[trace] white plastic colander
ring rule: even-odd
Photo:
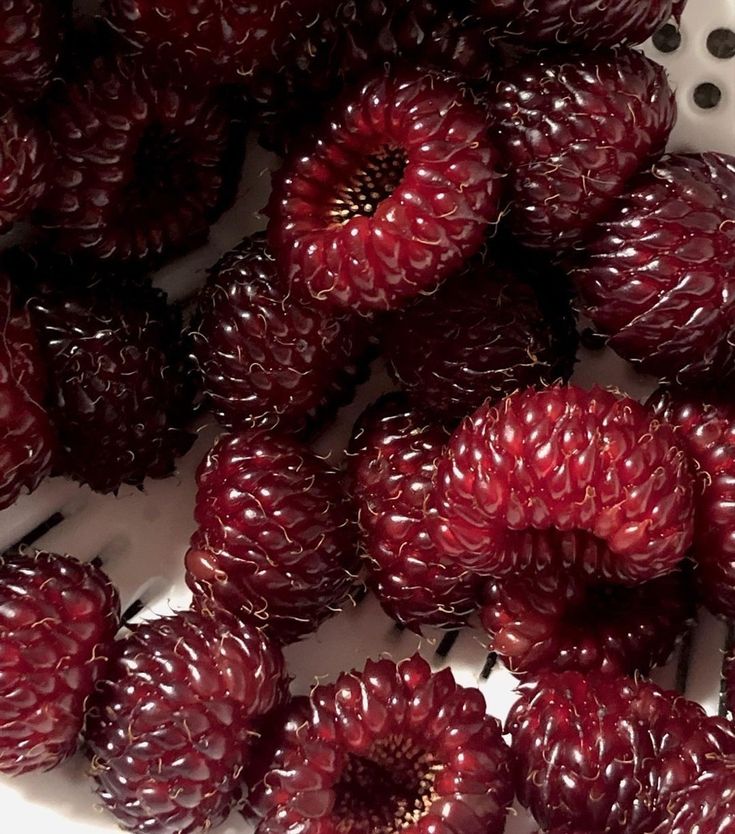
[[[69,553],[83,560],[97,559],[119,590],[128,621],[165,614],[190,603],[183,576],[183,558],[193,526],[194,470],[219,431],[214,425],[203,428],[193,449],[180,463],[178,475],[165,481],[147,481],[144,492],[124,487],[117,497],[97,495],[64,479],[50,479],[35,492],[0,513],[0,551],[22,541],[50,551]],[[422,639],[395,626],[369,595],[323,626],[316,636],[285,651],[297,693],[306,693],[316,680],[332,679],[342,670],[363,666],[365,659],[385,655],[400,660],[419,650],[435,669],[449,665],[460,684],[480,687],[487,699],[489,712],[503,720],[513,699],[514,678],[487,654],[485,635],[467,628],[460,632],[433,632]],[[668,67],[679,103],[679,121],[671,142],[672,151],[714,150],[735,153],[735,0],[690,0],[680,30],[670,23],[645,48],[648,55]],[[34,834],[104,834],[118,830],[113,819],[99,810],[85,772],[86,762],[79,756],[50,773],[0,780],[1,830]],[[258,211],[266,202],[273,158],[253,143],[246,160],[246,172],[236,204],[213,229],[208,245],[158,272],[155,281],[175,299],[184,299],[194,291],[218,256],[264,225]],[[721,710],[721,670],[724,650],[733,643],[733,630],[703,612],[697,631],[667,667],[657,671],[653,678],[699,702],[713,715]],[[610,352],[583,353],[574,381],[584,386],[596,383],[615,385],[637,397],[646,397],[653,383],[635,374]],[[383,369],[377,367],[352,404],[342,411],[335,427],[314,446],[337,462],[341,457],[354,422],[364,407],[391,386]],[[537,828],[521,809],[509,821],[507,834],[528,834]],[[249,828],[237,813],[219,830],[224,834],[243,834]]]

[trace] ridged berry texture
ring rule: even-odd
[[[0,773],[12,775],[51,769],[76,752],[88,699],[104,671],[119,621],[120,609],[118,595],[103,572],[91,564],[82,564],[71,557],[26,550],[0,557]]]
[[[206,239],[210,222],[218,217],[236,174],[232,167],[230,114],[209,93],[195,93],[191,87],[163,80],[126,59],[98,59],[76,78],[60,83],[55,89],[46,115],[56,161],[39,217],[59,249],[103,259],[130,261],[161,257],[188,249]]]
[[[289,643],[310,633],[344,604],[358,569],[357,538],[354,507],[344,488],[342,474],[297,441],[259,431],[221,437],[198,468],[195,517],[198,525],[186,557],[187,581],[200,608],[221,607],[265,627],[274,638]]]
[[[584,310],[599,331],[607,336],[609,347],[634,364],[637,370],[667,379],[698,384],[732,370],[735,353],[735,158],[708,153],[699,155],[675,155],[666,158],[638,177],[612,213],[599,223],[587,245],[587,252],[575,274]]]
[[[582,53],[553,53],[547,57],[535,55],[504,73],[489,95],[494,135],[508,176],[509,214],[507,220],[514,235],[526,245],[556,251],[579,244],[595,222],[609,215],[632,176],[663,153],[676,117],[676,102],[663,68],[632,48]]]
[[[599,671],[609,674],[647,674],[655,667],[666,663],[680,640],[694,621],[696,611],[690,578],[681,572],[630,587],[595,580],[558,565],[557,554],[551,552],[551,566],[488,582],[484,592],[481,613],[482,624],[491,637],[490,647],[513,673],[520,675],[534,674],[548,670],[561,671],[574,670],[589,673]]]
[[[544,675],[527,686],[509,716],[507,728],[512,737],[515,785],[519,801],[532,812],[543,830],[602,832],[606,834],[645,834],[653,830],[659,821],[667,818],[673,794],[688,787],[713,761],[735,751],[735,731],[724,719],[708,717],[700,706],[639,679],[568,672]]]
[[[447,433],[440,425],[432,423],[415,410],[399,395],[391,395],[368,408],[356,425],[349,449],[350,477],[359,512],[362,546],[367,568],[367,582],[385,610],[393,619],[419,633],[427,626],[459,627],[478,606],[480,580],[464,568],[457,568],[437,551],[426,523],[426,505],[431,494],[436,461],[448,439]]]
[[[300,429],[317,424],[351,398],[356,384],[365,371],[369,354],[369,323],[348,313],[334,315],[294,299],[278,276],[275,260],[260,236],[243,241],[238,248],[230,252],[214,267],[200,296],[191,329],[192,354],[198,369],[203,396],[222,424],[232,428],[257,427]]]
[[[531,43],[555,45],[566,44],[582,44],[593,47],[623,43],[638,44],[646,40],[673,15],[680,17],[685,4],[677,0],[612,0],[601,7],[597,0],[474,0],[474,12],[495,25],[505,37],[514,36]]]
[[[659,417],[674,427],[683,445],[692,459],[698,482],[696,493],[696,518],[694,548],[697,570],[696,574],[703,601],[712,612],[726,618],[735,618],[735,401],[723,398],[714,391],[671,389],[664,388],[654,394],[649,403]]]
[[[98,686],[85,731],[92,775],[98,796],[123,828],[143,834],[185,834],[208,829],[222,822],[241,797],[240,779],[254,723],[284,700],[285,680],[281,651],[254,628],[240,624],[222,611],[216,617],[187,611],[169,617],[133,626],[129,635],[115,643],[107,678]]]
[[[473,834],[502,831],[512,796],[508,751],[496,720],[486,715],[486,704],[479,690],[459,687],[447,668],[433,675],[426,661],[416,656],[396,666],[391,660],[369,661],[364,670],[341,675],[335,683],[316,687],[311,694],[311,715],[287,746],[280,765],[265,777],[266,787],[256,809],[262,818],[257,834],[278,834],[305,828],[315,831],[349,831],[355,834],[387,834],[456,831]]]
[[[555,386],[542,390],[521,390],[497,404],[487,403],[456,429],[438,466],[434,504],[433,538],[444,552],[457,554],[458,564],[466,552],[483,556],[482,572],[497,577],[529,567],[534,560],[534,548],[518,547],[526,531],[556,529],[571,541],[578,534],[592,544],[574,542],[581,569],[597,577],[632,583],[653,579],[674,570],[692,543],[694,520],[693,480],[685,452],[679,446],[672,428],[655,419],[645,407],[626,396],[597,388],[587,392],[575,386]]]
[[[392,377],[410,396],[413,403],[435,419],[456,421],[473,412],[487,399],[499,400],[519,389],[569,379],[574,366],[577,344],[575,321],[563,283],[564,277],[549,265],[540,265],[537,274],[527,253],[517,252],[522,265],[499,264],[487,257],[473,261],[461,274],[448,280],[436,293],[421,299],[396,315],[387,324],[383,342]]]
[[[17,304],[9,276],[0,272],[0,509],[11,505],[23,491],[32,491],[51,470],[56,444],[55,434],[45,407],[47,371],[27,310]]]
[[[194,437],[183,428],[188,412],[180,343],[181,319],[179,310],[166,304],[166,296],[144,280],[110,276],[74,277],[74,265],[62,259],[40,262],[38,278],[42,281],[28,302],[50,373],[50,411],[61,445],[57,461],[57,470],[102,492],[114,492],[123,484],[140,485],[146,477],[166,477],[174,471],[175,459],[189,448]],[[60,271],[54,275],[54,262]]]
[[[409,70],[377,74],[351,90],[335,105],[313,139],[292,152],[274,179],[269,211],[269,239],[281,271],[296,292],[329,305],[365,311],[394,308],[449,276],[481,247],[488,225],[498,217],[500,183],[495,174],[497,156],[487,137],[487,125],[485,111],[470,101],[457,81]]]
[[[0,121],[0,232],[7,231],[15,221],[27,219],[32,211],[38,206],[45,191],[50,162],[50,146],[48,137],[42,126],[36,123],[28,116],[8,105],[2,103]]]

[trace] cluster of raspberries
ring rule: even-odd
[[[700,605],[724,620],[735,620],[735,159],[715,152],[665,155],[677,113],[665,71],[635,47],[685,10],[681,0],[106,0],[87,18],[65,0],[8,0],[0,5],[0,234],[12,233],[0,254],[0,511],[53,475],[66,475],[104,494],[171,474],[206,419],[222,428],[197,470],[194,532],[181,562],[193,603],[162,618],[121,622],[119,594],[98,564],[20,546],[0,557],[0,773],[12,776],[53,768],[80,752],[101,802],[124,829],[142,834],[199,834],[239,811],[265,834],[501,834],[514,798],[531,812],[542,834],[726,834],[735,819],[735,726],[647,680],[692,628]],[[293,695],[283,648],[311,635],[366,585],[401,629],[480,627],[489,648],[522,683],[506,724],[491,717],[483,694],[416,657],[371,660],[300,697]],[[281,157],[264,214],[268,227],[221,256],[194,297],[170,301],[149,272],[201,244],[222,212],[233,208],[249,129]],[[645,404],[618,391],[573,384],[580,313],[653,392]],[[317,454],[315,442],[381,356],[391,388],[357,418],[345,457]],[[735,657],[724,665],[726,702],[735,711]]]

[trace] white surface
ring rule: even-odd
[[[98,558],[121,592],[123,607],[140,598],[145,618],[189,603],[183,579],[183,556],[193,525],[194,469],[217,433],[215,426],[205,427],[192,452],[181,462],[179,474],[170,480],[147,483],[144,493],[126,487],[117,498],[99,496],[63,480],[48,481],[36,492],[0,514],[0,549],[17,542],[50,516],[59,512],[64,519],[33,543],[41,547],[71,553],[81,559]],[[316,679],[332,678],[343,669],[362,666],[366,658],[383,654],[402,659],[417,649],[438,668],[449,662],[460,684],[479,686],[487,697],[489,712],[502,719],[513,699],[513,678],[498,665],[486,679],[480,676],[487,658],[483,634],[468,628],[460,634],[446,657],[436,653],[444,637],[444,649],[451,640],[439,632],[422,639],[394,627],[371,597],[326,624],[317,636],[286,651],[297,691],[305,693]],[[683,44],[678,52],[663,56],[651,45],[647,53],[668,66],[678,91],[682,116],[671,144],[675,150],[712,148],[735,151],[735,58],[721,61],[708,54],[705,41],[712,28],[735,27],[735,0],[691,0],[683,25]],[[97,812],[80,757],[48,774],[0,781],[0,800],[5,830],[49,834],[103,834],[117,830],[113,820]],[[161,271],[156,281],[178,299],[189,295],[219,255],[263,224],[257,214],[268,192],[270,156],[252,146],[246,164],[247,175],[237,204],[214,229],[209,245]],[[726,627],[705,616],[694,637],[686,693],[715,713],[718,709],[722,654]],[[637,396],[646,396],[651,383],[633,374],[621,361],[607,353],[585,355],[577,374],[579,384],[610,383]],[[390,383],[378,367],[353,404],[343,411],[338,425],[315,445],[338,460],[356,417]],[[724,94],[719,108],[703,112],[692,101],[692,90],[702,81],[718,82]],[[526,816],[518,813],[509,823],[508,834],[525,834],[535,829]],[[676,685],[678,659],[655,675],[666,686]],[[238,815],[233,815],[230,823],[219,830],[225,834],[248,830]]]

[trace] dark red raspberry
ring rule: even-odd
[[[120,607],[117,593],[105,575],[93,565],[80,563],[71,557],[25,550],[0,557],[0,772],[12,775],[53,768],[75,752],[83,722],[86,702],[104,671],[110,648],[119,624]]]
[[[60,84],[48,109],[48,123],[57,159],[42,207],[41,220],[59,248],[72,252],[82,252],[101,259],[136,260],[166,255],[190,248],[206,238],[210,222],[220,214],[230,186],[225,180],[236,175],[230,170],[232,130],[227,110],[209,94],[197,94],[187,87],[155,79],[139,66],[121,60],[93,62],[80,80]]]
[[[183,834],[208,829],[223,821],[241,797],[240,777],[253,724],[284,699],[286,682],[281,652],[256,628],[241,624],[223,611],[215,617],[190,611],[134,626],[130,634],[114,645],[107,679],[100,684],[91,706],[85,732],[93,777],[99,797],[125,829],[143,834]]]
[[[73,277],[74,265],[62,259],[38,262],[38,277],[43,283],[35,287],[29,305],[51,375],[51,415],[62,446],[57,463],[61,471],[101,492],[116,491],[123,483],[140,485],[146,477],[166,477],[173,472],[175,459],[189,448],[194,437],[181,427],[188,416],[180,348],[181,318],[179,309],[167,305],[165,295],[143,280],[121,278],[117,284],[111,276]],[[54,274],[54,262],[62,272]]]
[[[357,546],[353,504],[345,492],[341,473],[298,442],[259,431],[221,437],[201,464],[197,476],[198,487],[195,515],[198,525],[186,557],[187,579],[200,607],[218,606],[263,625],[274,638],[289,643],[311,633],[344,602],[357,572]]]
[[[269,239],[282,273],[296,291],[333,306],[364,310],[398,307],[407,299],[433,287],[456,270],[481,247],[488,225],[497,219],[500,185],[495,173],[496,155],[488,140],[486,116],[480,107],[470,102],[456,81],[406,69],[395,74],[384,73],[370,78],[339,101],[312,142],[292,153],[276,176],[270,204]]]
[[[651,669],[667,662],[679,641],[693,622],[696,611],[688,577],[679,572],[639,585],[627,587],[594,580],[554,564],[549,568],[522,573],[500,580],[492,580],[486,586],[481,617],[483,626],[492,638],[491,649],[497,653],[512,672],[520,675],[548,670],[593,672],[600,671],[610,674],[648,674]]]
[[[726,706],[735,717],[735,650],[726,661],[724,668],[725,684],[725,692]]]
[[[463,568],[458,569],[449,561],[443,560],[433,543],[425,519],[425,506],[431,494],[436,461],[448,439],[447,433],[438,425],[432,425],[407,405],[401,396],[389,396],[367,409],[356,425],[350,448],[351,480],[359,511],[363,549],[367,564],[368,583],[389,616],[420,634],[424,626],[459,627],[478,606],[480,580]]]
[[[315,423],[351,398],[355,385],[365,368],[369,352],[369,324],[351,314],[332,315],[290,297],[288,290],[278,278],[274,259],[261,236],[247,239],[215,266],[200,297],[192,326],[192,347],[206,400],[222,423],[230,427],[263,426],[296,429]]]
[[[479,690],[459,687],[447,668],[433,675],[427,662],[416,656],[397,665],[390,661],[368,662],[363,672],[342,674],[334,685],[321,685],[311,692],[311,714],[308,722],[290,739],[281,764],[264,778],[267,786],[256,809],[263,818],[257,830],[258,834],[278,834],[296,830],[352,832],[356,834],[423,834],[454,831],[471,834],[501,831],[512,797],[508,753],[497,721],[486,715],[486,704]]]
[[[735,357],[735,158],[710,154],[669,156],[632,182],[628,194],[620,200],[615,211],[598,224],[575,275],[585,310],[597,329],[610,337],[607,344],[641,371],[671,380],[701,384],[703,379],[731,371]]]
[[[625,583],[646,581],[673,571],[692,542],[694,510],[693,481],[686,455],[678,445],[673,429],[656,420],[646,408],[628,397],[596,388],[588,392],[574,386],[555,386],[547,389],[519,391],[497,404],[486,404],[455,431],[438,467],[433,531],[435,540],[443,552],[456,554],[458,564],[465,552],[484,555],[483,573],[498,577],[530,566],[521,556],[527,549],[533,558],[533,548],[517,546],[525,531],[557,529],[567,537],[576,532],[589,541],[575,543],[581,568],[591,575]]]
[[[62,41],[62,26],[67,0],[3,0],[0,10],[0,90],[14,100],[28,105],[40,98],[51,78],[58,59]]]
[[[601,7],[598,0],[474,0],[474,10],[476,14],[496,25],[505,37],[514,36],[533,43],[549,44],[580,43],[593,47],[623,43],[639,44],[646,40],[675,13],[681,15],[684,3],[679,0],[612,0]]]
[[[409,393],[413,402],[437,419],[458,420],[477,409],[487,398],[499,399],[521,388],[570,378],[574,365],[577,343],[575,324],[568,298],[548,287],[549,278],[561,279],[549,265],[537,277],[526,261],[520,265],[498,264],[485,258],[469,265],[462,275],[451,279],[434,294],[422,299],[397,315],[388,323],[384,343],[390,371],[399,385]]]
[[[717,760],[710,765],[694,784],[683,789],[671,800],[666,818],[655,830],[654,834],[726,834],[732,827],[735,816],[735,756],[721,760]]]
[[[735,618],[735,401],[726,401],[714,392],[674,389],[661,389],[653,395],[649,403],[657,415],[675,428],[681,442],[693,460],[697,478],[694,553],[697,564],[697,575],[704,602],[711,611],[726,618]]]
[[[11,505],[23,491],[32,491],[50,471],[56,446],[55,435],[45,408],[47,374],[45,366],[27,310],[18,308],[9,277],[0,271],[0,509]]]
[[[518,797],[545,830],[599,832],[607,834],[641,834],[652,831],[659,820],[666,817],[671,796],[692,783],[713,758],[735,752],[735,732],[726,720],[707,717],[702,707],[639,679],[572,672],[546,674],[526,688],[510,714],[507,727],[512,736],[515,784]]]
[[[663,153],[676,117],[676,103],[664,69],[633,48],[583,53],[536,55],[506,72],[490,94],[490,106],[494,131],[509,180],[510,212],[508,220],[513,234],[526,245],[558,251],[581,242],[595,222],[611,213],[631,176]]]

